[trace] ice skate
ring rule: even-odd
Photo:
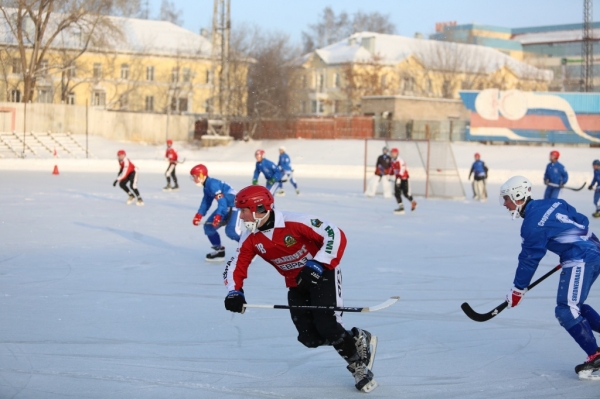
[[[279,189],[276,193],[276,196],[285,196],[285,192],[282,188],[280,191]]]
[[[224,261],[225,257],[225,247],[221,246],[222,247],[213,246],[214,251],[206,255],[206,261],[211,262],[217,262]]]
[[[137,199],[136,206],[144,206],[144,203],[141,197],[140,197]]]
[[[600,375],[595,375],[591,373],[600,370],[600,348],[598,348],[598,351],[594,354],[588,357],[585,362],[575,367],[575,371],[578,375],[580,379],[589,379],[600,380]]]
[[[595,218],[599,218],[600,216],[600,210],[598,210],[591,215]]]
[[[128,199],[126,203],[128,204],[126,205],[128,205],[134,202],[136,198],[133,194],[130,193]]]
[[[357,351],[360,357],[360,361],[367,365],[368,370],[372,370],[373,365],[375,357],[377,346],[377,337],[373,335],[367,331],[353,326],[352,331],[354,340]]]
[[[402,204],[401,205],[400,203],[398,208],[394,210],[394,214],[399,215],[403,215],[405,214],[405,210]]]
[[[357,361],[348,365],[347,368],[352,374],[355,379],[355,387],[359,390],[366,393],[370,392],[378,386],[378,383],[374,380],[374,376],[371,370],[368,369],[367,365],[360,360]]]
[[[175,184],[172,188],[171,190],[175,191],[180,189],[179,188],[179,187],[177,183],[175,183]]]
[[[417,207],[417,202],[413,200],[411,203],[411,211],[414,211]]]
[[[300,191],[301,190],[297,189],[295,190],[297,195],[300,195]]]
[[[167,184],[163,189],[163,191],[171,191],[172,189],[170,185],[171,184]]]

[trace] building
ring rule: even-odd
[[[474,44],[490,47],[503,52],[518,60],[522,60],[537,67],[554,71],[554,77],[549,86],[549,90],[556,91],[579,91],[582,60],[583,25],[579,23],[547,26],[512,28],[473,24],[458,25],[447,23],[436,26],[437,32],[429,37],[435,40]],[[595,65],[593,70],[595,91],[600,87],[600,22],[594,22],[592,26],[594,40],[592,53],[597,54],[594,60]]]
[[[545,91],[552,78],[552,72],[536,68],[489,47],[469,44],[453,43],[369,32],[361,32],[352,35],[348,38],[303,56],[298,62],[297,85],[295,100],[297,113],[319,115],[346,114],[361,114],[361,99],[366,96],[390,96],[397,95],[453,99],[459,99],[459,90],[495,88]]]
[[[212,77],[214,73],[211,42],[207,38],[168,22],[162,21],[115,17],[105,17],[110,29],[100,32],[88,42],[83,33],[75,28],[67,30],[56,38],[35,74],[37,83],[31,97],[34,103],[60,103],[100,107],[111,110],[160,113],[203,114],[213,111],[219,113],[218,104],[211,100]],[[5,22],[0,22],[0,43],[4,46],[0,51],[0,101],[22,102],[23,82],[22,66],[16,40]],[[236,98],[231,113],[235,115],[245,115],[247,61],[235,62],[231,72]],[[27,57],[31,57],[31,49],[27,48]]]

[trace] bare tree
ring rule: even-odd
[[[49,71],[50,65],[46,65],[49,50],[55,46],[61,37],[67,42],[63,44],[71,48],[71,60],[75,60],[84,53],[96,38],[107,32],[115,32],[119,30],[105,15],[110,13],[114,6],[112,0],[5,0],[0,3],[0,9],[10,32],[14,46],[13,63],[19,66],[23,87],[22,102],[31,102],[38,79]]]
[[[344,94],[348,102],[347,107],[348,113],[355,114],[360,113],[360,104],[361,98],[365,96],[380,95],[386,94],[390,87],[384,80],[384,67],[381,56],[374,54],[371,59],[362,62],[346,63],[342,68],[342,81],[341,90]]]
[[[183,26],[183,19],[181,18],[183,13],[182,11],[177,9],[173,1],[166,0],[162,0],[160,9],[160,13],[158,19],[163,21],[167,21],[179,26]]]
[[[395,33],[396,29],[389,14],[382,14],[378,12],[366,13],[360,11],[356,13],[351,17],[345,12],[336,15],[331,7],[326,7],[321,14],[317,23],[308,25],[308,30],[302,32],[303,50],[306,54],[317,49],[329,45],[338,41],[357,32],[365,31],[369,31],[377,33],[391,34]]]

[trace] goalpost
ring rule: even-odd
[[[370,138],[365,140],[364,151],[364,168],[363,191],[366,191],[368,179],[375,174],[377,157],[382,154],[382,150],[385,145],[390,150],[396,147],[399,151],[399,157],[405,161],[409,174],[411,191],[413,195],[431,198],[464,199],[465,193],[458,170],[450,143],[445,141],[398,139],[382,139]],[[381,185],[378,185],[378,194],[382,193]]]

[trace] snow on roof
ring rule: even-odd
[[[413,56],[427,67],[439,70],[488,74],[506,66],[519,77],[551,80],[553,76],[552,71],[539,69],[511,57],[490,47],[475,45],[414,38],[370,32],[358,32],[343,40],[314,51],[326,64],[340,64],[349,62],[356,63],[372,61],[374,56],[381,57],[380,62],[386,65],[395,65]],[[307,54],[300,59],[306,62],[311,54]]]
[[[207,38],[178,26],[170,22],[164,21],[107,16],[107,25],[116,31],[120,30],[121,34],[113,32],[109,32],[103,37],[109,45],[102,47],[92,42],[89,48],[91,50],[114,51],[120,53],[131,53],[195,57],[211,57],[212,44]],[[53,48],[82,49],[86,36],[85,32],[91,24],[96,15],[89,15],[81,21],[80,27],[73,26],[66,30],[53,41]],[[3,17],[0,22],[0,43],[16,45],[17,41],[10,29],[7,20]],[[56,26],[65,14],[54,13],[51,17],[49,27],[46,34],[47,39],[53,31],[52,25]],[[24,30],[30,29],[33,33],[33,25],[26,17]],[[15,13],[16,9],[9,9],[9,13]]]
[[[524,45],[530,44],[563,42],[580,41],[583,39],[583,33],[581,29],[571,30],[555,31],[543,32],[527,33],[514,35],[512,39],[519,42]],[[600,38],[600,28],[593,29],[593,38]]]

